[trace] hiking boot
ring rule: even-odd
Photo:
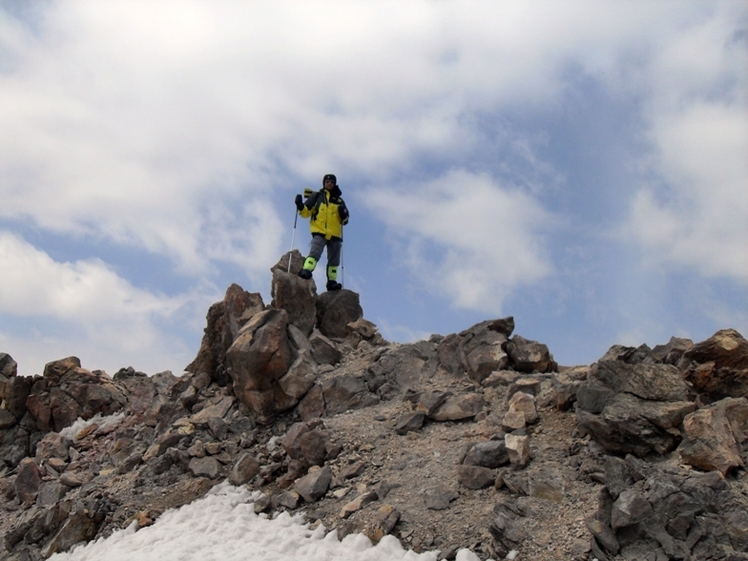
[[[299,272],[298,276],[303,279],[307,279],[307,280],[312,278],[312,271],[311,271],[307,269],[303,269]]]
[[[342,286],[341,284],[333,280],[329,280],[328,282],[327,280],[326,289],[329,291],[341,290]]]

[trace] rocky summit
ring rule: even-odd
[[[21,377],[11,356],[0,352],[0,535],[0,559],[35,561],[122,528],[150,526],[166,510],[194,501],[223,480],[264,493],[254,505],[256,512],[303,511],[309,522],[344,535],[360,531],[376,542],[389,533],[415,551],[440,549],[440,559],[453,559],[459,548],[469,548],[482,559],[573,560],[748,560],[748,343],[736,330],[726,329],[699,343],[677,338],[655,348],[614,346],[593,365],[558,367],[546,345],[514,334],[514,318],[488,320],[456,333],[408,344],[388,343],[364,316],[357,293],[345,289],[317,294],[314,282],[296,277],[303,257],[296,251],[284,255],[273,269],[271,303],[232,284],[223,299],[209,308],[204,338],[193,362],[178,377],[167,371],[150,376],[126,367],[113,374],[84,368],[75,356],[48,363],[42,375]]]

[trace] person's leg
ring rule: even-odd
[[[310,279],[318,261],[319,261],[326,242],[324,236],[317,235],[313,235],[310,244],[310,251],[299,274],[299,276],[306,279]]]
[[[332,239],[327,242],[327,280],[327,290],[338,290],[342,288],[341,284],[337,282],[338,272],[338,268],[340,264],[342,241],[339,239]]]

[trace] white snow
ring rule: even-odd
[[[66,427],[59,432],[61,436],[75,440],[83,429],[90,425],[94,424],[98,425],[99,429],[105,429],[120,423],[125,417],[125,413],[119,413],[103,417],[100,413],[98,413],[89,420],[84,420],[80,417],[70,426]]]
[[[385,536],[376,546],[363,534],[350,535],[339,541],[336,532],[327,532],[322,525],[313,530],[304,520],[302,514],[292,515],[283,513],[273,519],[255,513],[252,502],[261,495],[258,491],[252,493],[245,488],[232,486],[225,482],[213,489],[208,495],[178,509],[172,509],[162,514],[153,525],[138,530],[136,522],[126,529],[115,532],[110,537],[78,546],[69,553],[59,553],[50,557],[49,561],[315,561],[437,561],[438,551],[418,553],[404,550],[398,540],[392,536]],[[464,549],[458,552],[456,561],[481,561],[472,551]]]

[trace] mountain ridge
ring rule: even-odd
[[[165,372],[150,376],[125,367],[111,377],[101,371],[87,371],[74,356],[48,363],[42,376],[17,377],[12,357],[0,353],[0,448],[4,462],[0,478],[4,558],[15,561],[38,560],[134,523],[147,527],[165,510],[193,501],[222,480],[264,491],[256,511],[303,510],[310,522],[343,535],[361,531],[375,541],[390,533],[416,551],[440,549],[442,559],[453,559],[458,549],[469,548],[482,559],[517,555],[521,559],[748,559],[748,399],[748,342],[734,330],[724,329],[700,344],[677,338],[655,348],[614,346],[594,364],[559,368],[546,345],[514,334],[514,318],[486,320],[463,331],[408,344],[386,342],[363,314],[357,293],[345,289],[317,295],[315,283],[297,277],[303,257],[296,251],[284,255],[272,270],[271,304],[233,284],[208,311],[204,337],[196,356],[181,377]],[[79,418],[87,420],[77,430],[70,430]]]

